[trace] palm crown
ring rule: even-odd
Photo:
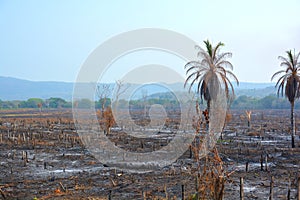
[[[294,102],[296,98],[300,98],[300,76],[299,72],[300,68],[300,63],[298,60],[300,55],[300,51],[297,55],[290,50],[291,51],[286,51],[288,57],[279,56],[278,58],[282,61],[280,65],[286,69],[282,70],[281,70],[277,72],[272,76],[271,80],[272,80],[279,75],[283,75],[277,80],[276,87],[278,87],[277,93],[278,95],[281,93],[283,97],[283,93],[287,97],[290,102]]]
[[[234,94],[234,89],[232,84],[229,79],[229,77],[234,79],[239,84],[237,77],[230,71],[233,70],[233,65],[226,59],[232,57],[232,53],[228,52],[222,53],[219,52],[220,47],[225,46],[220,41],[214,48],[208,40],[204,41],[206,49],[206,51],[199,46],[195,46],[199,51],[197,55],[200,58],[199,61],[190,61],[185,65],[186,73],[188,76],[185,82],[184,87],[191,81],[189,88],[189,92],[193,85],[197,82],[197,93],[202,97],[208,102],[208,109],[209,107],[209,102],[216,97],[216,95],[223,84],[227,98],[229,97],[229,88]]]

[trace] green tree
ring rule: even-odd
[[[287,55],[287,57],[280,56],[277,58],[281,60],[281,64],[280,64],[284,69],[277,72],[271,77],[271,81],[272,80],[279,75],[281,75],[277,81],[275,87],[278,87],[277,94],[279,95],[281,92],[281,95],[285,94],[285,97],[287,97],[291,105],[291,118],[290,116],[291,124],[292,148],[296,147],[295,146],[295,131],[296,133],[295,125],[294,108],[295,104],[295,100],[300,97],[300,76],[299,72],[300,68],[300,62],[298,61],[300,54],[300,52],[296,54],[289,50],[290,51],[286,51]]]
[[[38,104],[41,103],[43,103],[43,100],[39,98],[30,98],[26,101],[24,101],[20,102],[20,107],[23,108],[38,108]]]
[[[67,103],[64,99],[60,98],[56,98],[52,97],[46,100],[46,101],[48,105],[49,108],[56,108],[65,107],[63,106]]]
[[[225,46],[220,41],[214,48],[208,40],[204,42],[205,46],[205,50],[198,46],[195,47],[199,50],[197,56],[200,59],[197,61],[189,61],[185,66],[187,76],[184,86],[185,87],[190,83],[189,90],[190,91],[193,85],[197,83],[197,88],[196,92],[207,102],[207,106],[208,112],[210,109],[210,104],[211,100],[215,98],[219,91],[222,85],[225,89],[226,96],[229,97],[229,87],[234,95],[234,89],[232,84],[229,79],[229,77],[232,78],[239,84],[237,77],[230,71],[233,70],[233,65],[226,59],[232,57],[232,53],[228,52],[223,53],[219,53],[220,47]]]

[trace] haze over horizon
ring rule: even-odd
[[[0,43],[0,67],[1,71],[0,75],[34,81],[55,81],[74,82],[82,65],[92,51],[108,39],[123,32],[144,28],[157,28],[171,30],[185,35],[203,46],[203,40],[210,39],[214,44],[220,41],[226,44],[222,51],[229,51],[233,53],[232,62],[234,66],[234,72],[241,82],[270,83],[271,75],[280,69],[278,55],[285,55],[285,50],[294,49],[300,52],[300,18],[297,14],[300,7],[300,2],[296,0],[280,1],[239,1],[235,0],[223,1],[191,1],[183,3],[178,1],[142,1],[134,0],[129,2],[118,1],[108,2],[88,1],[84,4],[79,1],[0,1],[0,24],[1,28]],[[164,53],[145,51],[122,58],[106,73],[110,74],[103,79],[112,82],[123,78],[132,67],[154,63],[176,68],[178,72],[184,76],[185,72],[183,68],[185,62]],[[163,79],[164,74],[158,74],[158,79]]]
[[[73,84],[76,82],[70,81],[50,80],[32,80],[15,77],[9,76],[0,76],[0,80],[2,78],[7,79],[14,79],[24,81],[33,82],[39,82],[44,83],[42,82],[63,83]],[[240,84],[238,85],[244,84],[248,84],[256,86],[257,85],[264,85],[264,84],[268,86],[270,85],[274,85],[277,83],[273,82],[250,82],[242,81],[238,83]],[[180,80],[182,81],[172,82],[171,83],[162,81],[160,82],[158,81],[154,83],[158,83],[175,84],[180,83],[184,84],[184,81]],[[143,84],[145,83],[135,82],[124,82],[127,80],[121,79],[122,83],[131,84]],[[110,82],[96,82],[99,84],[116,84],[116,82],[114,81]],[[239,87],[236,82],[232,82],[233,85],[236,89],[240,89],[235,87]],[[82,82],[85,83],[93,83],[91,82]],[[151,84],[151,82],[148,83]]]
[[[0,100],[4,101],[9,100],[26,100],[30,98],[36,98],[47,99],[53,97],[64,98],[62,99],[71,100],[73,95],[74,89],[74,84],[69,82],[65,82],[37,81],[31,81],[20,79],[6,77],[0,76],[0,85],[3,86],[1,90],[0,96]],[[146,90],[148,95],[150,95],[158,93],[162,93],[166,90],[174,92],[187,92],[189,88],[184,88],[181,82],[171,84],[158,82],[153,82],[155,83],[141,84],[134,83],[126,86],[131,86],[128,89],[126,94],[131,95],[136,91],[142,91]],[[240,86],[235,88],[236,96],[245,95],[256,97],[263,97],[271,94],[275,94],[275,90],[274,83],[251,83],[241,82]],[[83,83],[78,85],[82,88],[83,93],[90,90],[95,88],[95,83],[90,82],[88,83]],[[112,96],[114,93],[116,88],[114,83],[110,83],[110,87],[113,89]],[[192,91],[195,91],[195,86],[193,86]]]

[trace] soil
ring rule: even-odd
[[[0,110],[0,199],[182,199],[182,187],[184,187],[184,195],[186,200],[195,193],[195,177],[192,172],[194,163],[193,155],[188,151],[172,164],[155,171],[142,173],[127,171],[97,161],[85,147],[76,132],[72,116],[72,110],[59,110],[44,110],[40,112],[36,110]],[[223,161],[225,169],[230,175],[226,180],[224,199],[240,199],[240,176],[244,181],[244,193],[245,199],[269,199],[271,179],[273,176],[273,199],[287,199],[288,194],[291,199],[296,199],[300,160],[300,145],[298,132],[296,138],[296,148],[291,148],[291,141],[289,125],[289,110],[253,110],[250,128],[248,126],[244,110],[233,110],[225,127],[222,136],[218,141],[216,146]],[[108,136],[110,140],[125,148],[129,148],[133,151],[141,151],[148,152],[155,148],[166,145],[168,136],[173,137],[174,133],[164,133],[165,137],[162,137],[155,141],[149,140],[138,141],[125,134],[121,129],[113,128]],[[296,121],[296,128],[300,126],[300,121]],[[300,112],[296,110],[296,116],[300,116]]]

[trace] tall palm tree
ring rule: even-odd
[[[232,78],[239,84],[237,77],[230,71],[233,70],[233,65],[226,59],[232,57],[232,53],[228,52],[223,53],[219,53],[220,47],[224,46],[224,44],[220,42],[214,47],[212,45],[208,40],[204,41],[206,49],[202,49],[199,45],[195,48],[199,50],[197,56],[200,59],[197,61],[190,61],[185,65],[186,73],[188,76],[184,84],[184,88],[191,81],[189,88],[189,92],[193,85],[197,83],[197,89],[196,91],[200,96],[202,100],[203,96],[205,101],[206,99],[208,112],[210,111],[210,106],[211,100],[215,98],[223,84],[227,98],[229,97],[229,88],[234,95],[234,89],[229,77]]]
[[[278,80],[275,86],[276,88],[278,85],[277,95],[281,93],[282,97],[284,92],[285,95],[288,99],[291,105],[291,118],[290,116],[291,124],[292,146],[293,149],[295,146],[295,134],[296,130],[295,127],[294,108],[295,100],[300,97],[300,72],[299,74],[300,66],[300,61],[298,61],[300,55],[300,51],[297,55],[290,50],[286,51],[287,55],[287,58],[282,56],[277,57],[281,60],[281,62],[280,66],[284,67],[284,69],[277,72],[272,76],[271,80],[272,80],[279,75],[281,75],[281,76]]]

